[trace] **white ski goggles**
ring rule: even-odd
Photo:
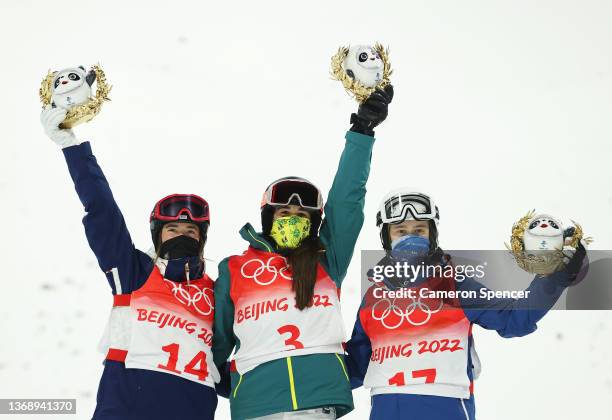
[[[384,207],[380,213],[380,219],[379,223],[398,223],[407,220],[432,220],[437,221],[438,215],[438,211],[433,201],[427,196],[423,194],[399,194],[390,198],[384,203]]]

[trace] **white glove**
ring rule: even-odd
[[[55,108],[48,106],[42,112],[40,117],[41,123],[46,134],[51,140],[63,148],[80,144],[81,142],[75,136],[71,129],[62,129],[58,126],[65,118],[67,111],[59,107]]]

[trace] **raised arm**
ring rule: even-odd
[[[83,221],[88,242],[98,261],[100,268],[105,272],[114,294],[128,293],[137,288],[145,281],[152,268],[152,261],[147,255],[135,249],[128,231],[123,217],[114,199],[108,183],[92,152],[90,143],[78,141],[71,130],[59,129],[59,123],[64,120],[65,110],[50,108],[43,111],[41,120],[46,133],[52,140],[62,147],[71,177],[80,200],[86,212]]]
[[[388,104],[392,101],[393,90],[390,85],[384,91],[378,90],[360,106],[357,114],[353,114],[351,118],[352,127],[345,136],[346,142],[332,186],[328,196],[324,211],[325,217],[320,230],[320,237],[326,249],[325,260],[331,276],[336,282],[339,288],[345,276],[353,254],[356,241],[360,232],[364,219],[363,209],[365,201],[366,185],[369,175],[374,135],[373,129],[387,117]]]
[[[527,335],[537,330],[537,324],[555,304],[563,292],[576,278],[581,269],[586,256],[586,250],[581,243],[577,250],[570,253],[567,258],[565,269],[549,275],[535,278],[525,292],[525,298],[517,299],[504,299],[500,298],[486,299],[479,297],[472,299],[461,299],[460,303],[468,319],[473,322],[487,329],[495,330],[503,337],[508,338]],[[480,296],[480,290],[489,290],[480,283],[473,279],[466,279],[465,281],[456,283],[458,291],[474,291],[476,296]]]
[[[520,299],[497,298],[487,299],[480,297],[481,290],[488,291],[490,290],[472,278],[457,284],[457,291],[472,291],[479,297],[471,299],[461,299],[461,305],[467,318],[471,321],[487,329],[496,330],[500,336],[507,338],[524,336],[533,332],[537,329],[537,324],[555,304],[565,289],[571,283],[567,271],[561,271],[545,277],[536,277],[525,291],[525,297]]]

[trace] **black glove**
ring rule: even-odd
[[[392,85],[388,85],[383,89],[377,88],[363,103],[359,105],[358,112],[351,114],[350,121],[352,125],[350,131],[356,132],[370,136],[374,136],[373,129],[386,119],[388,112],[388,105],[391,103],[394,93]]]
[[[217,394],[225,398],[229,398],[231,391],[230,363],[226,361],[223,365],[219,366],[218,370],[221,378],[220,382],[215,384],[215,389]]]
[[[426,265],[438,265],[442,263],[447,264],[450,259],[451,259],[450,255],[446,254],[440,247],[437,247],[437,248],[429,253],[426,260]]]
[[[565,239],[574,236],[576,230],[575,227],[571,226],[571,227],[566,228],[563,233],[563,238]]]
[[[583,262],[586,256],[586,250],[584,246],[580,240],[573,255],[569,261],[566,265],[566,270],[569,276],[569,281],[574,281],[582,268]]]

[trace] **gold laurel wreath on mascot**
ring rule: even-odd
[[[524,216],[514,223],[511,232],[510,245],[505,243],[506,248],[511,252],[518,266],[522,269],[530,273],[541,275],[548,275],[561,270],[565,268],[563,249],[558,249],[535,252],[525,249],[524,237],[529,225],[536,215],[535,210],[531,210]],[[584,233],[581,225],[571,219],[574,229],[574,233],[568,239],[564,240],[566,246],[576,248],[582,239],[587,244],[594,242],[591,237],[584,237]]]
[[[94,118],[100,111],[103,103],[111,100],[108,96],[111,89],[106,80],[106,76],[100,65],[98,64],[91,67],[91,71],[95,72],[96,95],[91,97],[85,102],[74,106],[67,111],[66,117],[60,125],[60,128],[71,128],[79,124],[87,122]],[[47,75],[43,79],[39,91],[40,100],[44,107],[51,105],[53,101],[53,93],[54,89],[53,85],[55,77],[59,72],[49,70]]]
[[[350,76],[345,67],[346,66],[347,58],[352,51],[354,47],[348,46],[339,47],[338,51],[331,59],[331,69],[330,71],[332,79],[340,81],[348,94],[356,99],[359,103],[363,103],[377,88],[383,88],[390,83],[390,77],[392,73],[391,65],[389,59],[389,49],[383,47],[380,43],[376,43],[373,47],[363,46],[356,46],[370,48],[377,52],[382,62],[381,76],[379,81],[374,86],[369,86],[359,79],[359,75]]]

